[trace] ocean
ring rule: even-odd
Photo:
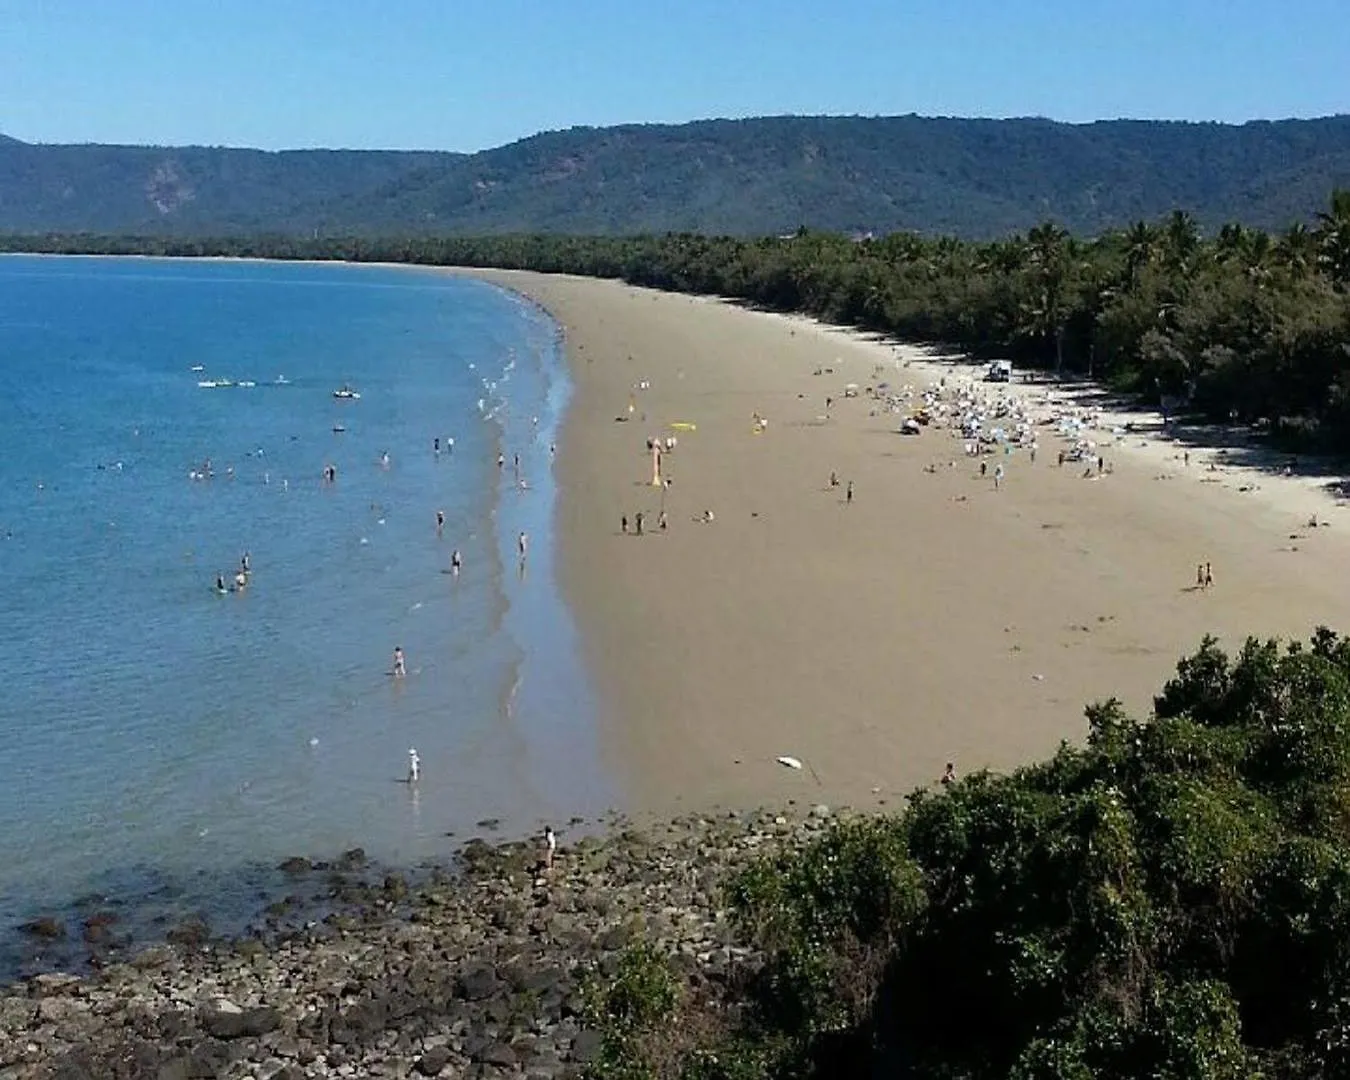
[[[384,863],[409,865],[443,856],[492,818],[506,835],[603,811],[613,793],[600,765],[591,694],[553,568],[553,449],[569,389],[557,324],[523,299],[480,282],[413,268],[129,259],[0,258],[0,764],[0,977],[44,963],[46,953],[15,929],[38,912],[71,917],[92,907],[120,909],[127,927],[201,910],[217,929],[237,928],[257,904],[267,867],[292,854],[323,857],[357,846]],[[216,574],[231,582],[246,552],[252,565],[246,590],[217,594]],[[420,755],[421,781],[405,783],[409,748]],[[407,677],[390,677],[395,646],[406,654]],[[332,391],[349,383],[360,399],[336,400]],[[528,558],[517,558],[519,533],[528,534]],[[452,550],[462,552],[462,572],[450,573]]]

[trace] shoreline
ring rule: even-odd
[[[736,816],[679,818],[641,833],[616,827],[604,838],[563,844],[552,871],[541,870],[537,843],[471,841],[460,850],[453,875],[433,870],[420,881],[365,866],[356,851],[341,865],[320,867],[295,859],[293,881],[318,887],[331,908],[324,916],[298,905],[293,926],[228,942],[200,934],[151,948],[85,978],[52,972],[0,990],[0,1074],[20,1080],[58,1075],[135,1076],[225,1075],[228,1063],[249,1061],[267,1078],[318,1075],[455,1075],[477,1066],[487,1075],[573,1076],[598,1058],[603,1034],[590,1025],[585,991],[594,976],[611,974],[629,946],[644,942],[669,956],[691,977],[728,987],[757,957],[736,942],[721,891],[739,870],[767,853],[798,850],[822,834],[833,818],[813,812],[764,811]]]
[[[1037,426],[1043,455],[1033,467],[1022,452],[1007,458],[1010,484],[996,496],[949,432],[932,426],[914,439],[894,434],[899,419],[866,394],[845,398],[845,383],[925,386],[941,379],[978,380],[979,367],[800,316],[755,311],[710,298],[640,289],[615,281],[503,271],[449,269],[526,295],[544,307],[564,329],[576,393],[560,445],[562,579],[600,695],[607,759],[623,778],[625,812],[655,818],[695,807],[749,807],[794,798],[862,809],[896,806],[913,788],[935,783],[949,760],[963,772],[1016,767],[1084,735],[1083,708],[1113,695],[1141,716],[1178,661],[1212,631],[1230,647],[1249,634],[1305,637],[1318,624],[1350,626],[1350,600],[1322,588],[1350,549],[1350,528],[1305,529],[1310,498],[1328,523],[1341,522],[1334,496],[1241,463],[1213,465],[1198,446],[1187,474],[1141,411],[1104,411],[1088,433],[1110,460],[1110,473],[1092,481],[1054,463],[1061,441],[1050,426]],[[698,423],[668,458],[671,531],[639,540],[619,533],[619,514],[658,516],[643,440],[677,420]],[[1019,382],[1006,389],[973,382],[976,395],[1008,389],[1032,418],[1088,407],[1082,387]],[[858,483],[859,500],[850,506],[825,483],[832,468]],[[1215,565],[1219,588],[1192,596],[1196,564]],[[712,526],[693,522],[705,507],[716,511]],[[785,754],[805,763],[800,771],[777,764]],[[632,400],[633,423],[616,423]],[[769,418],[756,434],[751,413]]]

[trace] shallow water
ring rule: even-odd
[[[290,854],[330,854],[358,844],[380,860],[406,864],[440,854],[482,818],[519,830],[563,815],[595,813],[608,802],[575,635],[553,576],[551,448],[568,390],[556,324],[517,297],[473,281],[399,268],[17,257],[0,259],[0,433],[0,763],[0,925],[93,889],[131,904],[150,885],[192,907],[211,905],[190,886]],[[216,595],[216,573],[230,578],[247,550],[254,570],[243,594]],[[417,788],[401,783],[412,746],[423,762]],[[394,645],[407,651],[408,678],[389,678]],[[255,381],[255,387],[199,388],[199,380]],[[349,381],[361,400],[335,401],[331,390]],[[531,538],[523,573],[515,553],[520,530]],[[448,573],[453,548],[462,550],[464,572]],[[321,482],[325,464],[337,466],[336,484]],[[210,459],[212,479],[191,478]]]

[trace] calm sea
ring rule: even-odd
[[[90,904],[142,906],[151,895],[171,906],[237,914],[251,899],[229,895],[243,868],[360,846],[379,860],[408,864],[445,853],[486,817],[517,833],[550,819],[599,812],[608,802],[574,630],[554,584],[552,449],[568,389],[556,324],[517,297],[483,284],[410,268],[18,257],[0,259],[0,971],[25,958],[14,924],[91,892]],[[216,573],[231,579],[246,551],[253,571],[244,593],[216,594]],[[404,784],[409,747],[421,756],[421,783]],[[394,646],[406,651],[408,678],[389,678]],[[530,537],[523,569],[515,552],[521,530]],[[335,400],[332,391],[348,383],[360,400]],[[453,548],[462,551],[463,572],[448,573]]]

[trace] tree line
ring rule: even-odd
[[[1051,222],[995,242],[968,242],[903,233],[863,239],[803,230],[790,236],[750,239],[683,234],[631,237],[548,235],[388,238],[17,236],[0,238],[0,251],[379,261],[445,266],[513,268],[611,278],[660,289],[721,296],[778,311],[797,312],[914,341],[945,345],[979,357],[999,356],[1065,376],[1087,376],[1152,402],[1171,400],[1204,417],[1260,425],[1291,447],[1350,450],[1350,190],[1336,190],[1314,226],[1295,225],[1278,236],[1233,223],[1206,237],[1186,212],[1080,240]]]

